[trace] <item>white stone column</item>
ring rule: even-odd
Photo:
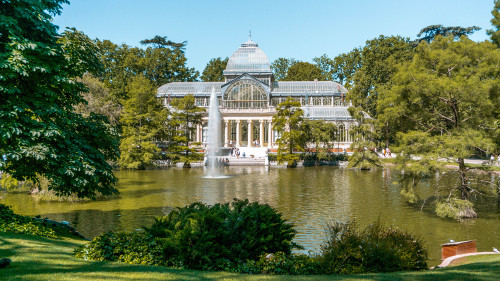
[[[224,147],[228,147],[229,146],[228,131],[229,120],[224,120],[224,125],[225,123],[224,130]]]
[[[269,120],[268,127],[268,148],[272,148],[273,146],[272,142],[273,138],[272,126],[272,122],[273,121]]]
[[[235,146],[239,147],[242,145],[240,144],[241,138],[241,121],[239,120],[234,121],[236,122],[236,142]]]
[[[200,126],[198,123],[196,126],[196,132],[195,141],[197,142],[201,142],[200,139],[201,138],[200,133]]]
[[[259,133],[259,143],[261,147],[263,146],[264,142],[264,120],[259,120],[260,123],[259,130],[260,128]]]
[[[248,131],[247,129],[248,135],[247,137],[248,141],[247,146],[250,147],[252,147],[253,135],[253,124],[252,120],[249,120],[247,121],[248,125]]]

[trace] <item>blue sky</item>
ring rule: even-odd
[[[326,54],[332,58],[339,54],[364,45],[367,40],[383,35],[399,35],[412,38],[425,26],[436,24],[447,26],[478,26],[483,28],[470,37],[476,41],[487,40],[486,30],[491,28],[493,0],[380,0],[280,1],[276,0],[226,1],[116,0],[70,0],[70,5],[64,5],[62,13],[53,20],[63,31],[65,27],[73,27],[84,32],[91,38],[108,39],[117,44],[123,43],[137,47],[140,40],[160,35],[177,42],[188,41],[186,52],[189,67],[194,67],[201,72],[211,58],[230,56],[248,37],[249,27],[251,28],[253,41],[257,42],[267,55],[270,62],[280,57],[292,58],[311,62],[313,58]]]

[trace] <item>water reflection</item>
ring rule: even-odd
[[[150,225],[155,216],[165,215],[173,209],[197,201],[212,204],[231,201],[235,198],[266,203],[278,209],[291,222],[295,224],[298,232],[296,241],[308,250],[317,251],[324,238],[324,228],[327,222],[333,220],[341,221],[356,220],[362,227],[380,218],[382,222],[422,235],[431,251],[432,262],[436,264],[440,256],[440,244],[453,240],[477,239],[478,250],[491,250],[492,246],[500,247],[500,212],[497,199],[485,199],[476,204],[480,218],[461,222],[437,218],[428,207],[421,212],[419,206],[412,206],[406,203],[397,184],[399,175],[389,169],[373,171],[355,171],[334,167],[312,167],[293,169],[285,169],[261,167],[225,167],[224,173],[231,177],[220,179],[205,179],[203,169],[178,169],[143,171],[118,171],[120,197],[104,201],[86,202],[74,204],[57,202],[36,202],[27,194],[0,193],[1,202],[13,206],[15,211],[27,215],[41,215],[52,219],[69,221],[85,236],[90,237],[112,230],[134,230]],[[428,190],[427,186],[448,180],[446,175],[440,175],[418,188]]]

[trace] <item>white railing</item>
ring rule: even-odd
[[[220,112],[223,113],[274,113],[276,112],[275,108],[220,108]]]

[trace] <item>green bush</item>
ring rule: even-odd
[[[156,265],[163,265],[165,264],[161,248],[154,237],[146,233],[142,232],[131,233],[129,232],[108,232],[108,233],[95,237],[91,242],[75,250],[75,256],[88,260],[107,261],[118,261],[135,264]]]
[[[255,263],[256,268],[259,270],[259,273],[268,274],[274,274],[281,275],[279,274],[294,275],[308,275],[321,274],[320,268],[315,258],[304,254],[300,254],[288,255],[282,252],[276,252],[278,253],[262,255],[258,262]]]
[[[358,231],[355,222],[340,223],[336,222],[327,226],[328,239],[322,247],[322,255],[317,258],[324,274],[352,274],[359,273],[422,270],[427,268],[427,262],[428,254],[421,240],[413,235],[395,228],[384,227],[378,222],[367,227],[363,231]]]
[[[145,228],[146,232],[134,233],[121,232],[104,234],[95,238],[88,244],[76,250],[75,254],[80,257],[91,260],[105,260],[180,267],[196,269],[217,270],[224,270],[238,272],[258,272],[258,268],[251,265],[247,261],[258,261],[263,254],[271,252],[282,252],[286,255],[290,255],[293,248],[301,248],[291,241],[296,233],[291,224],[287,223],[277,211],[268,205],[255,202],[251,203],[247,200],[236,200],[231,203],[210,205],[197,202],[185,207],[174,210],[164,217],[158,217],[150,228]]]
[[[219,270],[224,268],[228,263],[239,263],[248,260],[256,260],[264,253],[281,251],[289,255],[294,247],[299,248],[292,240],[296,233],[291,224],[287,223],[277,211],[268,205],[255,202],[251,203],[247,200],[235,200],[234,202],[209,206],[199,202],[174,210],[165,217],[156,218],[154,224],[146,230],[154,237],[158,238],[162,246],[168,264],[180,264],[187,268]]]
[[[30,217],[19,215],[14,213],[10,207],[0,203],[0,231],[28,234],[46,237],[53,238],[59,238],[59,236],[54,229],[43,224]]]

